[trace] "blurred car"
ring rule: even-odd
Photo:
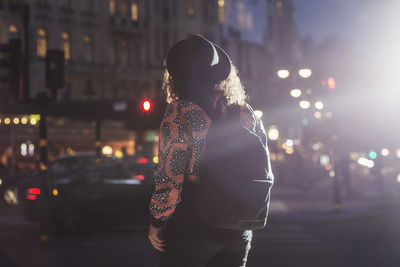
[[[32,171],[34,172],[22,174],[24,175],[12,176],[0,175],[0,203],[3,203],[9,206],[16,206],[20,204],[25,197],[27,187],[35,183],[40,184],[40,172],[36,171]],[[72,174],[84,166],[91,164],[96,161],[96,155],[92,152],[81,152],[74,155],[68,155],[60,157],[56,160],[49,163],[49,175],[53,178],[58,179]],[[112,157],[101,156],[105,159],[112,159]]]
[[[149,163],[131,162],[118,159],[112,159],[108,158],[83,166],[71,175],[61,174],[53,169],[51,176],[53,187],[52,195],[50,199],[50,219],[60,230],[75,230],[83,225],[98,225],[120,223],[142,222],[147,221],[148,213],[148,205],[154,185],[154,180],[153,173],[154,165]],[[25,189],[26,195],[24,202],[24,213],[26,218],[33,221],[40,221],[40,200],[41,194],[39,182]]]
[[[5,176],[0,177],[0,203],[2,203],[8,206],[16,206],[20,204],[21,200],[21,189],[25,183],[31,181],[33,176],[34,178],[37,174],[38,173],[34,172],[31,174],[24,175],[9,177],[3,177]]]

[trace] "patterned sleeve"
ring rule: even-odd
[[[209,129],[211,125],[211,120],[203,110],[198,106],[193,104],[183,111],[183,116],[185,125],[188,133],[189,145],[189,150],[191,154],[188,169],[188,178],[190,182],[195,183],[199,183],[199,176],[201,163],[206,147],[206,137]]]
[[[174,103],[168,105],[160,128],[159,137],[159,152],[158,156],[159,160],[155,174],[155,189],[152,196],[150,204],[151,224],[155,227],[160,227],[164,225],[173,214],[177,206],[181,201],[181,195],[185,173],[187,168],[188,156],[188,141],[187,137],[184,133],[184,127],[180,120],[180,115],[182,107]]]

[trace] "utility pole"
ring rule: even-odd
[[[101,159],[101,123],[100,119],[96,119],[95,124],[95,132],[96,138],[95,142],[96,158],[96,162],[99,162]]]
[[[23,86],[22,101],[26,103],[27,102],[29,101],[30,97],[30,70],[29,72],[30,61],[29,54],[30,56],[29,45],[29,28],[30,12],[30,8],[28,4],[24,4],[23,9],[23,17],[24,39],[24,49],[23,70]]]
[[[46,92],[42,92],[37,95],[37,102],[40,111],[39,134],[40,162],[40,188],[41,192],[40,197],[40,205],[41,217],[39,233],[39,239],[42,246],[47,246],[49,240],[50,230],[50,213],[52,206],[50,202],[51,198],[51,189],[53,183],[50,180],[48,169],[47,146],[48,146],[47,133],[47,126],[48,106],[49,100],[56,100],[57,92],[58,89],[64,87],[64,52],[60,50],[48,50],[46,54],[46,87],[51,89],[51,99],[48,96]]]
[[[40,162],[40,191],[41,189],[40,198],[40,213],[41,217],[39,233],[39,239],[42,246],[46,246],[48,242],[49,238],[49,221],[50,195],[48,171],[47,146],[47,122],[48,104],[48,100],[47,93],[43,92],[38,94],[38,103],[40,110],[39,133]]]

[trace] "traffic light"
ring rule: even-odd
[[[132,99],[125,114],[126,126],[129,129],[141,130],[148,129],[159,129],[160,125],[166,106],[166,102],[156,98],[151,99],[147,98],[142,98],[138,99]]]
[[[152,106],[150,101],[148,100],[144,100],[142,103],[142,107],[143,111],[148,112],[150,111]]]
[[[64,74],[65,70],[64,65],[65,60],[64,57],[64,53],[62,50],[54,49],[49,49],[46,53],[46,87],[52,90],[52,97],[56,99],[57,91],[58,89],[64,87]]]
[[[0,44],[0,68],[4,74],[0,76],[0,82],[4,84],[9,88],[16,98],[19,101],[22,95],[22,81],[21,62],[22,58],[21,47],[21,39],[12,39],[7,43]]]

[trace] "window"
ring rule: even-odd
[[[124,19],[125,18],[128,16],[128,1],[126,0],[122,0],[121,5],[121,15]]]
[[[161,56],[160,55],[160,31],[158,27],[156,27],[155,32],[155,36],[154,41],[155,39],[154,45],[155,53],[154,53],[156,61],[157,60],[159,60]]]
[[[115,16],[116,14],[116,1],[114,0],[110,0],[109,3],[109,8],[110,14],[111,16]]]
[[[206,18],[213,18],[212,13],[214,9],[213,8],[214,1],[212,0],[204,0],[203,3],[203,16]]]
[[[85,0],[85,11],[90,12],[94,11],[93,10],[93,1],[91,0]]]
[[[139,18],[138,7],[138,3],[135,1],[133,1],[131,5],[131,20],[136,22],[136,20],[137,22]]]
[[[195,14],[194,0],[186,0],[186,12],[188,16],[194,16]]]
[[[222,23],[225,21],[225,0],[218,0],[218,20],[221,24]]]
[[[44,58],[46,54],[47,48],[47,33],[45,29],[43,28],[39,28],[37,31],[37,56],[41,58]]]
[[[19,34],[19,29],[18,25],[14,24],[10,24],[9,27],[8,32],[9,30],[9,33],[13,38],[14,36]]]
[[[68,32],[64,31],[61,35],[61,48],[64,52],[65,61],[68,62],[71,58],[71,44],[70,35]]]
[[[121,44],[121,63],[123,66],[127,66],[129,62],[129,60],[128,45],[126,41],[122,41]]]
[[[111,63],[113,64],[117,64],[119,60],[118,57],[118,48],[117,43],[114,39],[111,43]]]
[[[71,8],[71,0],[62,0],[61,6],[64,8]]]
[[[279,17],[282,16],[282,9],[283,5],[282,1],[278,1],[277,0],[276,5],[278,11],[277,14]]]
[[[172,5],[172,11],[174,16],[177,16],[178,15],[177,8],[177,0],[173,0]]]
[[[93,62],[94,57],[93,45],[93,41],[91,35],[88,34],[84,36],[84,43],[85,61],[88,62]]]
[[[164,39],[163,41],[164,45],[164,55],[167,55],[169,47],[169,39],[170,41],[169,31],[165,30],[164,33],[163,39]]]

